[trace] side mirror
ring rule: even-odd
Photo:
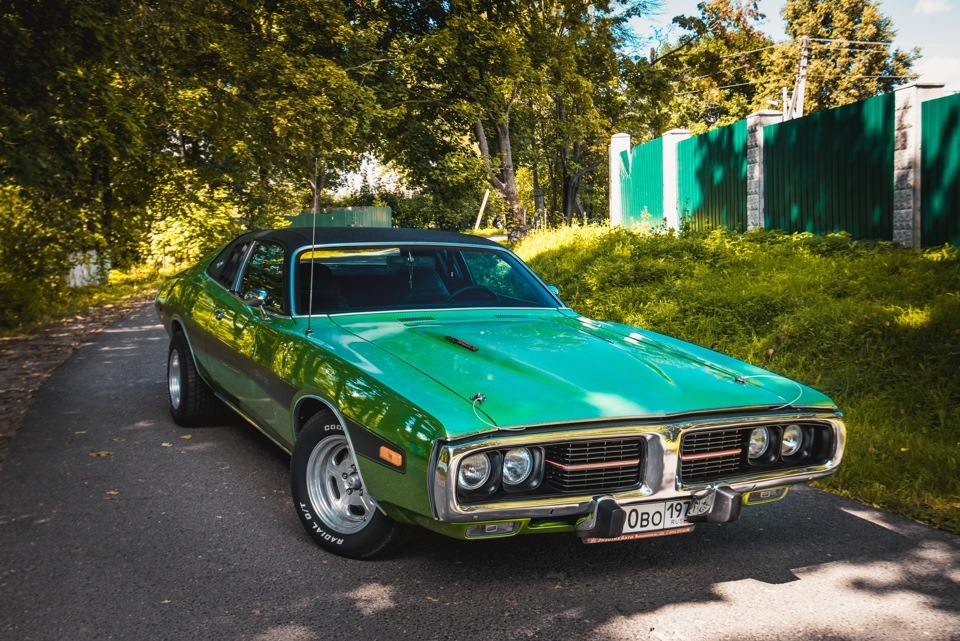
[[[269,298],[269,293],[262,289],[260,290],[252,290],[248,291],[243,294],[243,303],[252,307],[261,307],[265,305]]]
[[[269,300],[270,296],[267,291],[261,289],[259,290],[252,290],[248,291],[243,294],[243,303],[259,310],[261,319],[266,319],[266,312],[264,307]]]
[[[555,296],[559,298],[559,294],[560,290],[558,286],[554,285],[547,285],[547,289]]]

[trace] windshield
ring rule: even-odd
[[[529,307],[556,308],[557,302],[523,263],[506,251],[480,247],[434,247],[417,245],[389,246],[322,248],[304,251],[297,257],[294,275],[298,314],[339,313],[362,311],[478,307]]]

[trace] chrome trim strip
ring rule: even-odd
[[[215,391],[215,395],[226,405],[233,411],[251,425],[272,442],[289,455],[292,455],[292,450],[283,444],[262,428],[251,418],[239,409],[221,394]]]
[[[691,461],[722,457],[727,456],[740,455],[742,451],[742,447],[741,448],[733,449],[715,452],[710,452],[680,456],[682,461]]]
[[[461,311],[472,311],[507,310],[520,312],[525,311],[535,311],[540,312],[559,311],[564,308],[542,307],[477,307],[432,307],[372,309],[352,311],[331,311],[315,314],[313,318],[330,316],[335,317],[381,314],[408,314],[412,312],[439,313]],[[307,318],[307,315],[297,315],[289,318]]]
[[[597,469],[605,469],[609,468],[634,466],[639,465],[641,458],[637,458],[627,460],[613,461],[595,464],[580,464],[566,465],[548,459],[544,462],[565,471],[579,471]]]
[[[845,428],[840,413],[803,412],[770,416],[741,416],[718,420],[703,419],[673,423],[609,427],[557,426],[542,431],[486,434],[468,441],[439,444],[431,464],[431,498],[436,519],[446,522],[469,522],[496,519],[525,518],[552,518],[583,514],[588,510],[594,495],[578,495],[528,499],[513,501],[501,500],[471,505],[460,505],[456,499],[456,484],[454,472],[460,459],[477,451],[518,447],[543,446],[547,444],[613,438],[645,438],[647,453],[640,487],[611,495],[621,505],[688,497],[693,492],[717,485],[727,485],[740,492],[800,483],[824,477],[834,472],[842,458],[845,441]],[[822,464],[781,471],[769,471],[759,474],[734,476],[705,483],[684,485],[678,480],[680,436],[689,432],[748,427],[752,425],[784,424],[801,420],[821,422],[829,426],[834,436],[834,450],[831,458]]]
[[[548,286],[536,272],[512,251],[505,247],[476,243],[433,242],[425,240],[408,242],[394,240],[378,242],[357,242],[317,244],[302,245],[292,250],[291,255],[290,283],[292,294],[293,272],[292,265],[297,262],[297,258],[302,252],[324,248],[355,247],[395,247],[399,245],[414,245],[479,249],[484,249],[496,252],[506,253],[516,259],[520,266],[524,267],[529,275],[547,292],[549,298],[558,303],[557,307],[548,306],[540,307],[479,307],[457,308],[435,308],[438,311],[473,310],[493,309],[526,310],[563,310],[570,311],[569,307],[556,295],[549,291]],[[359,314],[409,312],[411,309],[393,309],[389,310],[370,310],[353,312],[314,314],[314,317],[331,315],[342,316]],[[415,311],[431,311],[431,308],[419,308]],[[307,318],[303,315],[294,315],[293,318]]]

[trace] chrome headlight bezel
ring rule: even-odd
[[[457,473],[457,484],[458,488],[468,491],[474,491],[483,487],[490,479],[494,467],[489,455],[485,452],[479,452],[466,457],[460,462]],[[475,480],[471,481],[467,480],[467,475],[471,475]],[[482,469],[481,475],[477,476],[476,469]]]
[[[748,456],[751,461],[755,461],[760,459],[770,450],[771,432],[769,428],[765,426],[759,426],[752,429],[749,436],[748,451]]]
[[[780,452],[782,457],[787,458],[796,455],[804,446],[807,440],[804,429],[799,424],[789,424],[783,428],[781,439],[781,443]]]
[[[535,459],[533,454],[530,449],[523,447],[510,449],[503,453],[502,479],[505,486],[515,487],[521,485],[530,477],[534,470]]]

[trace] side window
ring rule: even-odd
[[[234,243],[223,250],[214,260],[207,269],[207,274],[227,289],[232,290],[236,276],[244,258],[252,242],[251,240],[234,241]]]
[[[252,252],[243,277],[240,291],[246,296],[262,291],[267,293],[265,309],[278,314],[284,314],[284,285],[283,274],[284,252],[282,247],[273,243],[257,242]]]

